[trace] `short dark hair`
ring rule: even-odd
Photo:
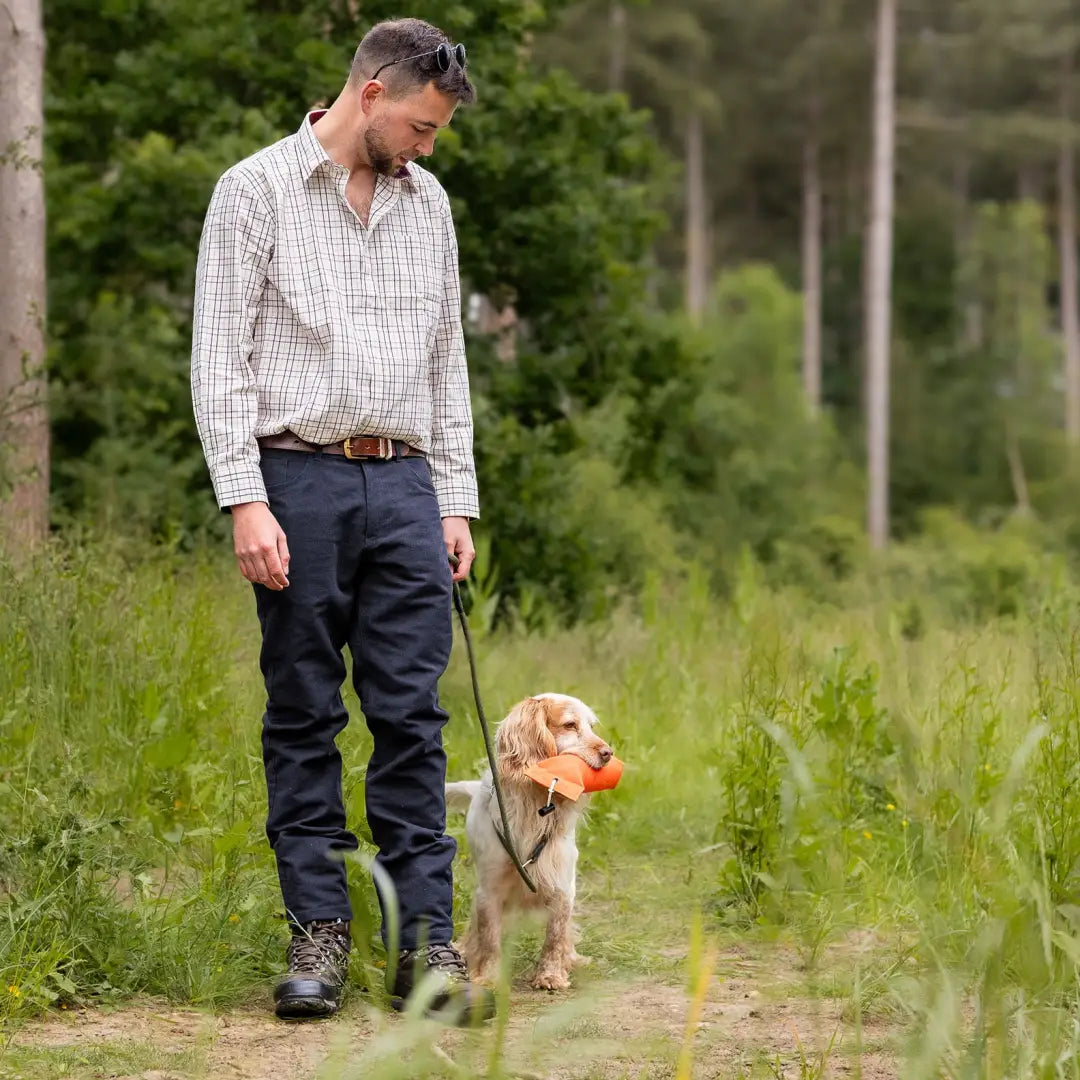
[[[475,89],[462,68],[452,58],[449,70],[440,71],[434,51],[442,44],[450,42],[447,35],[438,28],[422,20],[408,18],[379,23],[366,34],[356,50],[350,72],[350,81],[357,86],[372,77],[379,68],[388,63],[421,53],[433,53],[419,59],[387,68],[379,77],[393,97],[399,97],[433,83],[441,93],[467,106],[475,100]]]

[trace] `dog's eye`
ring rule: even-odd
[[[563,724],[564,729],[571,730],[576,730],[578,724],[574,721],[570,721]]]

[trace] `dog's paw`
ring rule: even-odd
[[[569,977],[565,972],[550,970],[538,972],[531,985],[535,989],[552,991],[569,989],[570,985]]]
[[[590,956],[580,954],[575,952],[571,958],[571,962],[572,966],[587,966],[593,964],[593,958]]]

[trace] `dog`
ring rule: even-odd
[[[524,772],[539,761],[561,754],[577,755],[594,768],[601,768],[614,756],[611,747],[592,730],[598,721],[592,710],[576,697],[546,692],[519,702],[499,725],[495,739],[495,755],[513,846],[524,863],[543,841],[544,846],[527,868],[538,890],[534,895],[525,885],[499,839],[502,824],[489,769],[483,780],[452,783],[446,785],[448,809],[466,811],[466,834],[477,874],[477,891],[462,947],[475,981],[492,985],[498,978],[502,917],[513,909],[540,909],[546,913],[546,934],[532,987],[554,991],[569,988],[571,968],[589,961],[576,952],[573,919],[578,851],[574,831],[590,797],[584,794],[575,802],[555,794],[555,810],[542,817],[539,812],[548,800],[548,792]]]

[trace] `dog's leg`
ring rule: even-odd
[[[463,949],[469,964],[471,978],[478,983],[494,985],[499,979],[502,904],[499,897],[484,891],[477,891],[474,908]]]
[[[571,967],[586,966],[592,964],[592,957],[587,955],[580,954],[577,950],[577,945],[580,934],[577,926],[572,921],[570,930],[571,950]]]
[[[553,890],[542,897],[548,916],[547,931],[536,974],[532,984],[537,989],[557,990],[569,988],[569,975],[574,955],[572,921],[572,898],[563,892]]]
[[[576,942],[576,932],[574,935],[575,942],[572,947],[571,962],[571,967],[589,966],[593,961],[591,956],[581,954],[577,951]]]

